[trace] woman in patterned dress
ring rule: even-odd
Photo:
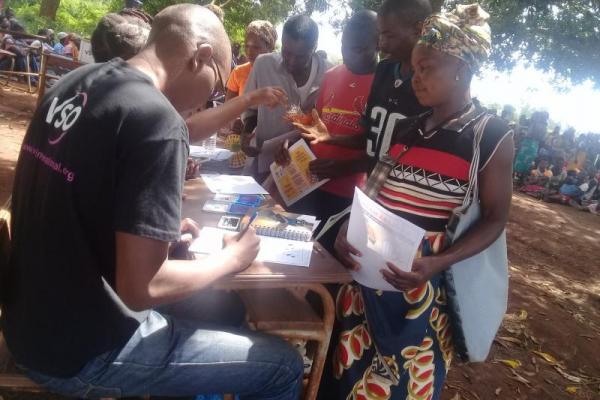
[[[369,399],[435,400],[440,398],[444,382],[453,354],[451,324],[448,314],[442,272],[454,264],[482,251],[495,241],[505,227],[511,202],[513,146],[512,132],[502,119],[492,118],[486,125],[482,141],[479,168],[481,219],[463,239],[445,250],[444,231],[452,210],[461,205],[468,185],[468,178],[473,152],[474,125],[484,113],[473,105],[470,96],[471,77],[490,52],[490,34],[487,13],[475,4],[468,6],[459,6],[451,13],[433,15],[425,21],[420,39],[413,52],[413,86],[420,103],[432,109],[428,113],[402,121],[396,129],[388,155],[398,161],[388,176],[383,177],[375,200],[389,210],[426,230],[427,234],[410,272],[404,272],[391,261],[381,272],[384,278],[399,291],[379,291],[355,283],[342,287],[337,296],[337,327],[340,336],[334,337],[333,384],[326,376],[328,398]],[[335,249],[347,268],[360,269],[360,253],[346,241],[347,224],[340,230]]]

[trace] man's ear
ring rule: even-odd
[[[425,21],[419,21],[415,23],[414,28],[414,33],[417,38],[419,38],[421,35],[422,30],[424,22]]]
[[[461,81],[468,85],[470,85],[473,77],[473,73],[469,65],[465,63],[465,62],[461,60],[459,64],[458,72],[457,73],[460,78]]]
[[[190,61],[190,65],[193,73],[196,73],[200,71],[204,65],[208,65],[214,53],[213,47],[209,44],[206,43],[202,44],[198,43],[193,55]]]

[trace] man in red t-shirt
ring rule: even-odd
[[[364,129],[360,124],[360,120],[365,110],[377,63],[378,42],[377,19],[375,11],[363,10],[353,15],[345,27],[342,36],[342,45],[343,65],[332,68],[324,75],[313,117],[318,123],[322,121],[332,136],[364,135]],[[310,146],[318,158],[311,163],[311,172],[318,176],[331,177],[330,181],[292,206],[291,211],[313,215],[326,222],[329,217],[342,211],[351,204],[355,187],[363,184],[366,178],[364,171],[357,162],[365,158],[364,149],[357,149],[322,143]],[[335,238],[336,230],[332,229],[320,240],[324,246],[331,249]],[[283,147],[279,152],[277,161],[282,164],[289,162],[289,155]]]

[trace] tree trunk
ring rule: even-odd
[[[43,0],[41,1],[40,12],[40,16],[50,18],[48,19],[55,20],[57,11],[60,3],[60,0]]]

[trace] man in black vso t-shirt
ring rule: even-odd
[[[180,5],[167,8],[155,18],[147,48],[127,62],[119,59],[80,68],[64,78],[42,100],[25,137],[17,168],[13,195],[12,252],[2,295],[2,328],[13,357],[34,381],[67,396],[92,398],[149,395],[188,396],[204,393],[236,393],[250,399],[297,399],[302,387],[302,361],[297,352],[282,340],[198,320],[157,311],[157,307],[186,300],[225,275],[246,269],[258,254],[259,240],[251,229],[241,237],[229,238],[221,254],[194,261],[168,261],[169,243],[180,239],[181,197],[189,147],[187,126],[179,115],[205,102],[215,87],[219,75],[227,76],[232,55],[229,41],[221,23],[210,11],[196,5]]]

